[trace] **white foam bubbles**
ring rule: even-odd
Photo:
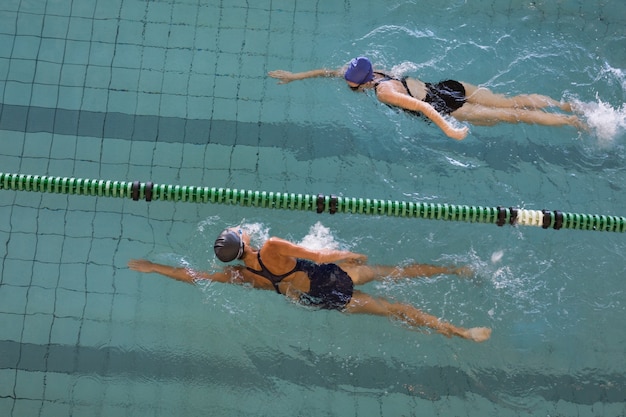
[[[496,263],[500,262],[504,254],[504,251],[502,250],[492,252],[491,259],[492,264],[496,264]]]
[[[263,243],[269,239],[269,227],[265,226],[263,223],[257,222],[252,223],[248,222],[244,219],[241,224],[241,228],[250,236],[252,246],[259,248],[263,245]]]
[[[574,107],[576,111],[582,113],[588,126],[592,132],[597,138],[600,145],[609,145],[613,143],[617,137],[621,136],[626,130],[626,103],[618,107],[614,107],[598,98],[596,102],[584,102],[574,101]]]
[[[335,239],[329,228],[324,226],[319,221],[310,227],[309,232],[299,243],[300,245],[312,250],[331,249],[338,249],[340,245]]]

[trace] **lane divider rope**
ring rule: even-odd
[[[506,224],[542,227],[544,229],[568,229],[598,231],[626,232],[626,218],[619,216],[569,213],[556,210],[529,210],[511,207],[490,207],[432,203],[411,202],[364,198],[352,198],[333,195],[271,192],[233,189],[229,188],[205,187],[157,184],[152,182],[122,181],[0,173],[0,190],[7,190],[105,197],[128,198],[133,200],[208,203],[291,210],[314,211],[318,213],[345,213],[384,216],[417,218],[478,223],[489,223],[502,226]]]

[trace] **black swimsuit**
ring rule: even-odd
[[[398,78],[390,76],[384,73],[379,72],[375,72],[373,73],[379,75],[383,76],[383,79],[376,82],[375,81],[374,88],[376,92],[376,89],[380,83],[393,80],[393,81],[397,81],[401,82],[409,96],[414,97],[411,92],[408,86],[406,81],[407,77]]]
[[[295,267],[290,272],[280,275],[276,275],[270,272],[262,262],[259,251],[257,255],[261,270],[257,270],[247,267],[247,270],[269,280],[280,295],[280,291],[278,285],[284,278],[296,272],[305,272],[310,280],[310,289],[308,293],[301,294],[300,301],[303,304],[324,309],[331,309],[342,310],[349,302],[352,296],[354,283],[345,271],[335,264],[319,264],[303,259],[297,259]]]
[[[427,93],[424,101],[430,104],[441,114],[447,115],[462,107],[465,102],[467,101],[465,88],[460,82],[453,80],[446,80],[436,84],[426,83]]]
[[[446,80],[435,84],[429,83],[425,83],[426,89],[426,96],[423,101],[432,105],[439,114],[448,115],[454,111],[462,107],[467,100],[465,88],[460,82],[453,80]],[[381,75],[385,78],[376,82],[374,85],[375,90],[380,83],[392,80],[401,82],[409,96],[414,97],[409,88],[406,81],[407,77],[403,77],[399,79],[380,72],[375,72],[375,74]],[[415,114],[421,114],[418,112],[407,110],[409,112]]]

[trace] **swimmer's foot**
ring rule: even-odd
[[[566,112],[571,112],[575,111],[573,109],[572,103],[566,102],[561,102],[558,107],[562,110]]]
[[[490,328],[482,327],[476,327],[468,329],[464,332],[462,336],[467,339],[472,340],[476,342],[483,342],[489,339],[492,331]]]
[[[472,278],[475,274],[474,270],[471,267],[467,266],[462,266],[464,267],[453,268],[452,273],[462,278]]]
[[[577,130],[585,132],[589,132],[590,130],[589,126],[580,119],[579,117],[575,116],[569,116],[568,119],[569,124],[577,129]]]

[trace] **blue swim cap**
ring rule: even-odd
[[[373,78],[373,72],[372,65],[369,59],[365,57],[359,57],[352,59],[344,75],[345,80],[357,84],[363,84],[372,80]]]

